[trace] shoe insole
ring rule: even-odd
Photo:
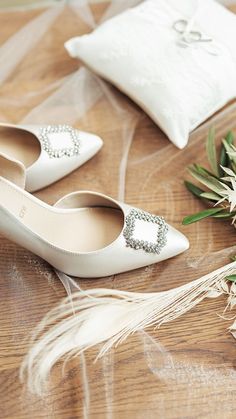
[[[124,221],[122,211],[118,209],[109,207],[94,207],[74,209],[63,209],[51,207],[31,195],[23,190],[16,189],[13,184],[9,183],[0,177],[0,203],[19,220],[32,231],[51,244],[65,250],[77,252],[89,252],[98,250],[109,245],[118,237],[122,230]]]
[[[41,148],[39,142],[35,136],[31,133],[27,131],[19,129],[8,127],[0,127],[0,151],[6,154],[11,157],[20,161],[24,164],[26,168],[32,165],[38,158],[41,152]]]

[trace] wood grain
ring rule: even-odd
[[[204,418],[225,419],[235,418],[236,400],[235,341],[226,328],[231,324],[216,315],[221,314],[225,306],[225,298],[204,301],[194,310],[179,320],[155,330],[133,336],[104,359],[94,364],[95,349],[86,353],[84,362],[78,358],[67,364],[64,377],[59,364],[52,373],[48,393],[42,400],[29,394],[19,380],[19,368],[28,347],[28,338],[34,327],[47,311],[65,296],[65,290],[48,264],[2,237],[0,243],[0,288],[1,302],[0,353],[0,417],[13,419],[52,418],[132,419],[150,418],[177,419]],[[177,150],[147,116],[115,89],[111,88],[113,94],[126,110],[128,105],[139,117],[129,154],[126,181],[126,201],[152,212],[164,215],[168,221],[188,235],[191,245],[190,251],[170,261],[111,278],[95,280],[77,280],[84,289],[94,287],[108,287],[136,291],[157,291],[171,288],[192,280],[228,262],[230,255],[236,253],[235,232],[229,223],[209,220],[187,227],[180,226],[183,216],[204,207],[184,189],[183,180],[187,176],[186,165],[196,161],[205,163],[205,138],[211,119],[191,135],[189,144],[185,150]],[[78,62],[68,57],[62,43],[71,37],[89,31],[88,26],[67,8],[58,18],[36,48],[28,54],[0,88],[1,95],[0,108],[1,118],[18,122],[27,115],[31,108],[40,104],[51,92],[44,91],[46,87],[77,70]],[[95,158],[63,180],[35,194],[48,203],[52,203],[68,192],[79,189],[94,189],[117,197],[119,189],[120,162],[126,146],[119,119],[111,110],[106,99],[102,98],[76,125],[96,132],[104,138],[104,148]],[[27,12],[0,13],[1,43],[42,11],[31,10]],[[236,133],[236,110],[230,105],[213,118],[219,141],[230,127]],[[95,6],[94,11],[97,18],[102,14],[105,6]],[[86,391],[83,375],[85,361],[88,380]],[[39,93],[30,97],[30,91]]]

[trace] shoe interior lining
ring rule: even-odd
[[[31,133],[27,131],[20,129],[9,127],[0,127],[0,151],[14,159],[18,160],[23,163],[26,168],[30,167],[38,158],[41,152],[41,147],[39,142],[35,136]]]
[[[21,222],[39,236],[53,245],[65,250],[76,252],[92,252],[103,248],[109,245],[118,237],[122,230],[124,222],[124,216],[120,209],[102,206],[78,208],[79,209],[61,209],[42,204],[40,200],[36,199],[31,195],[23,190],[19,189],[4,179],[0,177],[0,188],[1,204]]]

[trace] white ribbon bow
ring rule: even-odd
[[[181,35],[181,37],[178,43],[181,46],[186,48],[192,46],[199,46],[199,45],[203,46],[208,53],[212,55],[218,55],[222,52],[222,48],[211,38],[203,35],[203,33],[199,30],[192,30],[194,22],[193,18],[189,20],[184,19],[180,19],[174,22],[173,29]]]

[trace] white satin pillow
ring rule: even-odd
[[[187,144],[190,132],[229,101],[236,97],[236,16],[225,8],[213,0],[146,0],[139,5],[124,12],[105,22],[90,34],[70,39],[65,45],[70,55],[79,58],[98,74],[110,81],[134,100],[161,128],[177,147],[182,148]],[[189,21],[193,18],[193,25],[191,30],[200,32],[205,40],[211,38],[212,42],[192,42],[185,48],[181,42],[183,35],[173,28],[174,23],[182,19]],[[197,34],[187,33],[191,40]],[[180,21],[176,28],[182,30],[182,25]]]

